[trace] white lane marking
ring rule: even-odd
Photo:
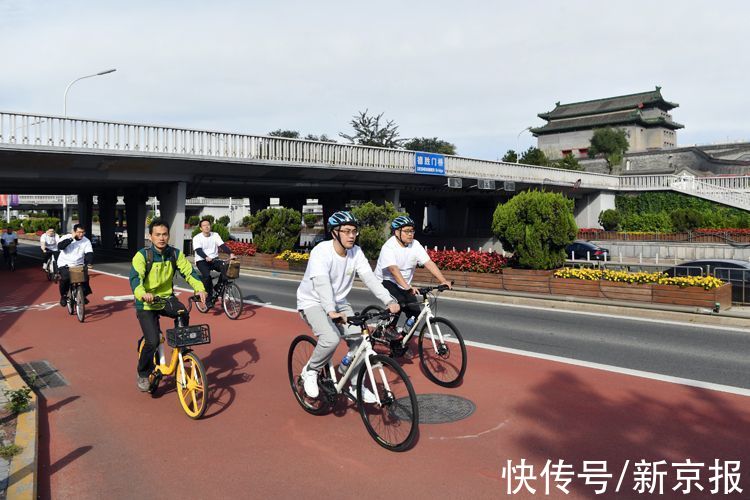
[[[485,434],[496,431],[505,426],[505,424],[510,420],[505,420],[496,426],[490,429],[475,434],[459,436],[448,437],[440,436],[432,436],[428,438],[431,440],[443,440],[466,439],[470,439],[477,438]]]
[[[133,301],[134,299],[134,295],[130,294],[131,295],[111,296],[104,296],[102,299],[106,301]]]
[[[729,393],[744,396],[750,396],[750,389],[745,389],[695,380],[618,367],[610,365],[584,361],[509,348],[473,341],[464,341],[467,346],[490,350],[561,363],[600,370],[647,379]],[[282,311],[298,313],[296,309],[266,304],[261,302],[246,300],[242,300],[245,303]],[[491,305],[500,305],[513,306],[547,311],[550,309],[531,306],[518,306],[511,304],[498,304],[490,302],[480,302]],[[595,313],[579,313],[610,317],[618,316]],[[126,279],[128,278],[115,274],[101,272],[113,276]],[[191,292],[193,291],[188,289],[175,287],[176,290]],[[465,299],[451,299],[472,302]],[[706,325],[691,325],[696,326],[709,327]],[[642,320],[647,321],[660,322],[655,320]],[[690,325],[681,323],[675,323],[681,325]],[[624,316],[623,319],[632,319]],[[564,313],[573,311],[560,311]],[[452,338],[452,342],[458,342]]]
[[[746,389],[701,381],[671,376],[597,363],[578,360],[551,355],[537,353],[472,341],[465,341],[465,345],[511,354],[534,358],[577,366],[605,371],[642,378],[670,383],[746,396],[750,396],[750,389]]]

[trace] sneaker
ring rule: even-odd
[[[367,387],[363,386],[362,390],[363,394],[363,399],[364,403],[373,404],[371,403],[376,403],[377,399],[374,393]],[[348,394],[352,396],[356,401],[357,397],[357,391],[355,385],[351,384],[347,390]]]
[[[148,392],[150,386],[149,379],[148,377],[144,377],[138,376],[137,379],[137,385],[138,389],[142,392]]]
[[[67,304],[67,298],[64,296],[62,296],[60,300],[60,306],[65,307]]]
[[[308,397],[312,398],[316,398],[319,396],[318,377],[318,372],[310,370],[306,370],[306,365],[301,374],[302,379],[305,393]]]

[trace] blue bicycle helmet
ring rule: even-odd
[[[358,220],[351,212],[347,211],[337,211],[328,218],[328,222],[329,230],[342,225],[352,225],[358,227],[360,224]]]
[[[392,221],[390,226],[392,231],[408,226],[415,227],[415,222],[408,216],[398,216]]]

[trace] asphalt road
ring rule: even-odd
[[[448,318],[457,325],[466,340],[507,348],[622,368],[746,389],[750,389],[750,330],[722,327],[710,327],[608,315],[544,309],[535,307],[477,302],[451,299],[448,291],[438,302],[437,315]],[[238,283],[246,299],[294,309],[297,281],[276,278],[241,276]],[[350,297],[355,310],[377,302],[367,290],[354,289]],[[114,274],[127,275],[130,265],[124,262],[96,263],[96,269]],[[21,254],[37,253],[32,247],[21,246]]]

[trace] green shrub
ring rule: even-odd
[[[505,249],[514,253],[520,267],[535,269],[553,269],[561,266],[565,260],[565,247],[574,240],[578,230],[573,214],[574,202],[560,194],[535,191],[528,191],[517,194],[506,203],[497,206],[493,216],[492,230],[501,242]]]
[[[5,460],[9,460],[13,457],[19,454],[24,449],[17,445],[13,443],[13,444],[4,445],[0,446],[0,457],[4,458]]]
[[[664,233],[673,232],[671,217],[665,212],[659,212],[657,213],[631,214],[623,216],[621,226],[623,231],[646,232],[660,232]]]
[[[15,390],[4,390],[3,392],[7,400],[6,407],[8,410],[15,414],[25,411],[30,406],[32,388],[25,387]]]
[[[190,216],[188,219],[188,224],[191,226],[197,226],[199,223],[201,218],[199,217],[201,216],[193,215],[195,216]]]
[[[704,227],[704,216],[699,212],[691,208],[686,208],[682,209],[677,209],[670,214],[672,225],[675,231],[680,232],[686,232],[697,228]]]
[[[287,208],[268,208],[257,212],[251,217],[250,226],[254,236],[253,241],[260,253],[279,253],[285,250],[292,250],[300,234],[302,216],[299,211]]]
[[[100,220],[100,219],[99,215],[93,215],[92,217],[92,221],[95,222],[99,222]]]
[[[318,218],[318,216],[314,214],[305,214],[304,216],[304,220],[305,226],[309,228],[313,228],[317,222]]]
[[[229,241],[230,233],[227,227],[218,223],[212,225],[211,230],[219,235],[224,242]],[[194,236],[201,232],[200,227],[195,227],[192,231],[192,236]]]
[[[614,209],[609,209],[601,212],[598,219],[599,224],[607,231],[615,231],[619,228],[621,221],[621,213]]]
[[[217,222],[225,226],[229,227],[230,223],[230,217],[225,215],[225,216],[220,217]]]
[[[213,225],[215,221],[215,217],[211,215],[204,215],[199,217],[201,218],[199,219],[206,219],[210,221],[212,225]]]
[[[392,203],[386,201],[384,205],[378,205],[370,201],[351,209],[352,214],[359,220],[361,225],[358,243],[368,259],[376,259],[383,245],[390,235],[389,224],[392,219],[399,215],[407,215],[406,213],[398,212]]]
[[[251,215],[247,215],[245,216],[244,216],[241,223],[243,227],[248,227],[251,225],[252,221],[252,217]]]
[[[33,233],[39,231],[46,231],[50,226],[54,226],[58,231],[60,226],[60,222],[59,218],[51,217],[46,217],[42,218],[29,218],[22,221],[18,221],[19,227],[13,227],[13,221],[11,221],[11,226],[15,231],[21,226],[26,233]]]

